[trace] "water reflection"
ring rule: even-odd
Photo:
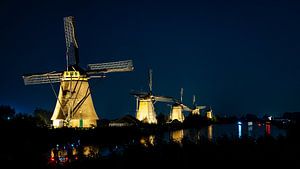
[[[100,154],[100,151],[99,146],[93,145],[87,145],[83,146],[79,144],[79,141],[78,143],[66,144],[58,144],[54,147],[50,149],[50,154],[49,163],[56,164],[62,164],[62,165],[70,163],[79,159],[80,158],[98,158]]]
[[[240,122],[238,122],[238,138],[241,138],[242,136],[242,123]]]
[[[99,156],[99,147],[97,146],[92,145],[94,146],[89,145],[91,146],[83,146],[83,156],[87,158],[94,158]]]
[[[266,130],[265,128],[266,132],[266,136],[267,134],[268,136],[271,135],[271,126],[269,122],[267,122],[266,125]]]
[[[197,129],[188,129],[184,131],[184,136],[190,140],[192,142],[198,144],[196,143],[200,143],[201,133],[204,131]]]
[[[253,122],[249,122],[247,123],[248,125],[248,137],[252,137],[253,127]]]
[[[209,141],[212,141],[213,139],[213,125],[209,125],[207,128],[207,137]]]
[[[160,143],[160,141],[168,142],[172,141],[182,145],[183,139],[197,144],[201,144],[201,141],[208,141],[212,142],[221,137],[226,135],[234,139],[242,137],[242,132],[248,133],[248,136],[254,138],[258,138],[265,135],[270,135],[274,137],[281,135],[286,137],[286,131],[282,129],[277,128],[276,126],[272,126],[272,133],[271,130],[271,123],[261,124],[266,126],[264,127],[259,127],[257,123],[234,124],[218,124],[210,125],[206,127],[194,129],[184,129],[173,131],[169,131],[155,135],[150,135],[141,137],[137,139],[134,139],[130,142],[126,144],[121,144],[117,145],[113,144],[105,145],[84,145],[80,143],[80,141],[70,144],[59,144],[55,145],[48,150],[49,163],[57,165],[58,164],[67,164],[77,160],[84,159],[100,158],[111,155],[123,153],[127,146],[131,144],[137,145],[138,144],[142,145],[146,147],[151,147],[156,145]]]
[[[177,130],[173,131],[170,132],[171,140],[173,141],[181,144],[182,142],[183,136],[184,138],[184,132],[182,128],[181,130]]]
[[[140,141],[140,145],[141,144],[146,147],[153,146],[155,145],[155,135],[148,135],[150,136],[145,136],[141,137]]]
[[[284,129],[280,129],[275,126],[272,126],[272,133],[271,130],[271,123],[261,124],[265,126],[264,128],[260,127],[259,126],[258,124],[251,122],[244,122],[246,123],[239,122],[241,123],[233,124],[218,124],[210,125],[206,127],[199,129],[189,129],[166,132],[171,137],[166,137],[165,140],[166,142],[173,140],[173,141],[182,142],[182,138],[185,138],[187,140],[197,144],[197,143],[201,143],[200,141],[201,137],[205,142],[204,138],[211,142],[215,141],[218,138],[220,138],[226,135],[230,138],[236,139],[240,139],[243,137],[243,133],[248,135],[246,136],[256,139],[260,137],[262,137],[266,134],[267,135],[273,136],[275,138],[281,135],[282,136],[286,136],[286,132]]]
[[[56,163],[63,164],[71,162],[75,160],[78,160],[78,144],[74,145],[75,144],[71,144],[61,145],[57,144],[55,148],[51,148],[50,153],[50,163]]]

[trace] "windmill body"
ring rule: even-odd
[[[192,110],[192,115],[200,115],[200,109],[196,107],[196,108]]]
[[[150,68],[149,73],[149,92],[133,92],[132,95],[134,95],[136,97],[137,101],[136,118],[140,121],[144,123],[153,124],[157,124],[156,112],[155,111],[154,103],[158,101],[159,102],[173,102],[173,98],[164,96],[156,96],[152,94],[152,71]]]
[[[151,98],[138,98],[138,108],[136,114],[136,118],[140,121],[141,121],[145,123],[153,124],[157,124],[156,113],[155,111],[153,102]]]
[[[181,104],[175,104],[177,103],[173,104],[171,109],[170,118],[171,121],[176,120],[180,121],[178,122],[183,122],[184,120],[183,108]]]
[[[180,122],[183,122],[185,118],[183,112],[184,111],[192,111],[191,109],[182,103],[183,92],[183,88],[181,88],[180,96],[181,95],[180,101],[174,101],[176,102],[172,105],[170,115],[170,121],[177,120]]]
[[[83,127],[87,128],[96,126],[99,118],[95,110],[92,99],[90,87],[88,81],[93,78],[102,78],[106,76],[104,74],[112,72],[125,72],[133,70],[133,65],[131,60],[102,63],[89,64],[87,70],[82,69],[79,65],[78,44],[76,38],[75,25],[74,16],[69,16],[64,18],[65,35],[67,51],[66,50],[67,70],[58,72],[54,71],[48,73],[44,73],[25,75],[23,77],[25,85],[44,84],[51,84],[52,89],[57,99],[55,108],[51,119],[53,122],[53,127],[57,128],[64,127]],[[57,95],[52,84],[55,83],[60,83],[59,94]]]
[[[211,107],[210,110],[207,111],[206,116],[207,119],[212,119],[213,115]]]
[[[191,115],[200,115],[200,108],[196,106],[196,97],[197,96],[193,95],[193,108],[191,113],[193,114]]]
[[[180,144],[181,146],[182,142],[182,141],[184,137],[184,131],[182,128],[181,130],[177,130],[173,131],[170,132],[170,136],[171,140]]]
[[[54,112],[51,119],[53,122],[53,126],[57,128],[59,127],[63,127],[63,122],[70,123],[66,126],[77,127],[84,127],[97,126],[97,120],[99,119],[95,110],[92,99],[91,92],[89,86],[88,79],[85,75],[81,75],[79,71],[64,71],[63,76],[61,80],[60,88]]]
[[[203,109],[204,109],[208,106],[197,106],[196,101],[196,97],[197,96],[193,95],[193,106],[191,111],[192,115],[199,115],[200,116]]]

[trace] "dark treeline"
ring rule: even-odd
[[[261,118],[259,118],[254,114],[249,113],[240,117],[232,115],[233,116],[221,116],[217,114],[213,116],[213,118],[209,120],[206,116],[200,115],[194,115],[190,114],[186,116],[184,122],[182,123],[176,120],[170,122],[167,116],[163,114],[158,114],[157,117],[158,125],[154,125],[160,127],[158,128],[163,128],[169,126],[172,128],[182,127],[186,128],[195,127],[201,127],[206,126],[210,124],[222,124],[235,123],[238,121],[246,122],[248,121],[257,122],[261,122],[270,121],[269,118],[270,116],[266,114]],[[48,110],[41,108],[37,108],[31,113],[16,113],[15,109],[8,105],[0,105],[0,122],[2,126],[8,124],[15,126],[23,124],[32,125],[39,127],[47,127],[47,128],[51,127],[52,122],[51,120],[52,112]],[[276,117],[276,119],[273,116],[272,122],[280,127],[284,127],[280,122],[288,122],[281,120],[283,119],[289,120],[288,124],[295,123],[300,117],[300,112],[286,112],[280,117]],[[108,127],[108,125],[112,120],[105,119],[101,119],[98,123],[98,127]],[[130,115],[126,115],[120,118],[125,118],[128,116],[129,119],[136,119]],[[140,127],[149,126],[141,123],[136,124]],[[282,119],[280,120],[275,120],[277,119]]]

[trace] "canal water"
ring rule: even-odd
[[[182,144],[183,140],[187,140],[191,142],[196,144],[200,144],[204,141],[209,142],[215,142],[219,138],[226,137],[233,140],[236,139],[240,139],[244,137],[249,137],[255,139],[266,136],[271,136],[277,138],[280,136],[286,137],[286,130],[277,128],[277,127],[267,123],[266,124],[249,122],[243,123],[240,122],[235,124],[216,124],[207,126],[200,129],[185,129],[170,131],[164,133],[159,135],[153,135],[143,136],[137,139],[132,139],[127,145],[123,144],[117,145],[118,144],[112,145],[86,144],[81,143],[80,140],[67,144],[54,144],[55,146],[51,147],[48,153],[49,163],[61,164],[68,163],[84,158],[86,159],[103,158],[115,154],[122,153],[126,147],[130,144],[139,144],[146,147],[153,146],[157,143],[157,140],[162,140],[166,143],[173,142],[180,144]]]
[[[253,122],[249,122],[243,123],[239,122],[236,124],[222,124],[210,125],[206,127],[199,129],[187,129],[181,130],[171,131],[165,135],[166,139],[167,140],[171,140],[179,142],[181,142],[183,138],[184,138],[194,143],[199,143],[200,139],[206,139],[213,142],[217,140],[219,138],[226,137],[230,139],[240,139],[244,137],[249,137],[255,139],[266,136],[271,136],[275,138],[277,138],[280,136],[286,137],[286,130],[278,128],[269,124],[264,124],[260,123],[254,124]]]

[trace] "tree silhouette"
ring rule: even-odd
[[[41,127],[46,127],[50,125],[51,123],[51,119],[50,121],[51,116],[51,112],[47,110],[40,108],[36,108],[33,113],[33,114],[36,119],[37,125]]]
[[[15,113],[15,109],[10,106],[6,105],[1,105],[0,108],[0,119],[3,120],[8,120],[14,117],[16,112]]]

